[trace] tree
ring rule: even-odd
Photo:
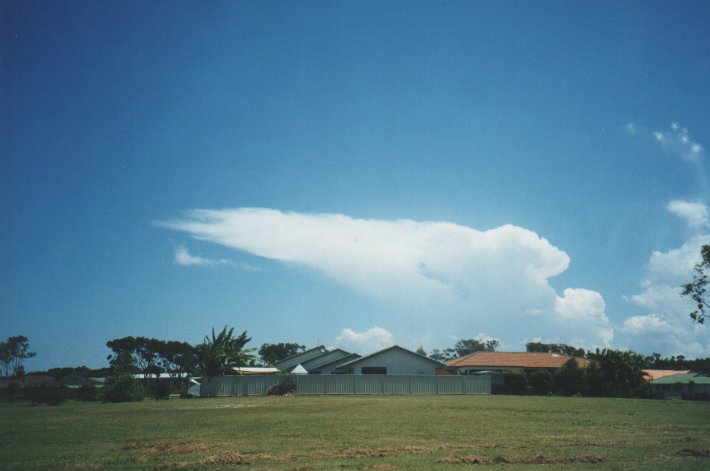
[[[550,343],[549,344],[538,342],[528,342],[526,345],[526,352],[545,353],[553,353],[579,357],[585,357],[585,353],[584,349],[571,346],[571,345]]]
[[[585,390],[585,371],[580,367],[575,359],[571,358],[561,366],[555,375],[555,385],[558,391],[564,395],[569,396],[576,394],[581,393]]]
[[[259,348],[258,353],[263,363],[267,365],[272,365],[281,360],[289,357],[305,350],[305,346],[295,343],[283,343],[271,344],[265,343]]]
[[[422,345],[420,345],[418,349],[417,348],[416,353],[423,356],[427,356],[425,351]]]
[[[23,364],[24,360],[34,357],[37,353],[29,351],[29,343],[28,338],[22,335],[9,337],[6,342],[0,342],[0,370],[3,376],[20,376],[24,375],[24,368]]]
[[[218,376],[232,373],[231,368],[248,364],[255,357],[249,353],[254,349],[244,349],[245,346],[251,339],[244,330],[237,338],[233,334],[234,328],[228,329],[226,325],[223,330],[216,336],[213,328],[211,337],[205,336],[203,343],[196,347],[196,351],[199,368],[204,376]]]
[[[695,303],[696,309],[690,312],[690,316],[695,323],[703,324],[706,316],[706,309],[708,305],[708,301],[705,296],[706,286],[710,280],[707,272],[710,271],[710,245],[703,245],[701,248],[701,261],[694,266],[693,277],[693,281],[682,286],[681,296],[689,296]]]
[[[587,370],[589,393],[593,395],[621,397],[634,397],[646,395],[643,369],[646,364],[646,359],[636,352],[606,349],[598,350],[594,353],[589,352],[589,356],[592,361]]]
[[[484,341],[476,339],[462,339],[457,342],[453,348],[448,348],[442,351],[434,348],[428,358],[443,362],[451,359],[458,358],[477,352],[495,352],[500,345],[499,341],[495,339],[491,339]]]

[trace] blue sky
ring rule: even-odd
[[[410,348],[446,348],[461,338],[498,338],[505,350],[522,350],[527,340],[566,342],[586,347],[609,346],[665,355],[710,356],[710,326],[693,326],[677,286],[690,278],[702,244],[710,242],[708,168],[710,84],[710,4],[706,2],[553,2],[415,2],[94,2],[2,1],[0,13],[0,337],[25,334],[38,357],[27,363],[28,370],[70,365],[105,366],[106,340],[129,335],[199,342],[212,329],[227,325],[250,332],[253,346],[279,341],[344,347],[364,354],[394,343]]]

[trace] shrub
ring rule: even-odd
[[[508,370],[504,372],[503,380],[504,382],[504,390],[506,394],[524,394],[526,390],[526,379],[525,375],[522,371],[518,370]]]
[[[151,384],[151,396],[156,400],[168,399],[171,391],[171,386],[169,382],[157,379]]]
[[[28,388],[26,392],[28,398],[34,406],[44,404],[55,406],[62,404],[66,400],[67,394],[66,386],[40,386]]]
[[[98,398],[97,387],[93,384],[84,384],[77,389],[76,399],[80,401],[96,401]]]
[[[294,381],[289,378],[286,378],[270,386],[267,390],[265,394],[272,396],[282,396],[296,393],[296,385]]]
[[[547,395],[552,389],[553,376],[549,371],[543,370],[536,370],[529,375],[528,382],[532,394],[541,395]]]
[[[555,383],[557,391],[567,396],[572,396],[584,392],[586,388],[585,381],[585,371],[581,368],[579,366],[574,358],[569,360],[556,372]]]
[[[101,391],[101,397],[104,402],[122,402],[139,401],[144,398],[144,390],[131,374],[127,373],[119,373],[107,377],[104,386]]]

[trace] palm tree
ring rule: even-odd
[[[231,368],[235,366],[243,366],[249,363],[254,357],[250,352],[254,350],[253,348],[245,349],[244,346],[251,340],[246,331],[242,332],[237,338],[233,336],[234,327],[229,329],[225,326],[223,330],[216,336],[213,327],[212,332],[212,337],[206,336],[202,344],[196,347],[199,368],[204,376],[218,376],[231,373]]]

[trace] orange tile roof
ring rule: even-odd
[[[509,368],[527,368],[531,369],[540,368],[559,368],[566,362],[572,358],[576,358],[577,364],[581,367],[587,367],[590,360],[560,354],[546,353],[512,352],[476,352],[469,355],[456,359],[447,362],[447,366],[452,367]]]
[[[690,370],[661,370],[649,369],[645,369],[641,371],[644,373],[644,377],[647,381],[651,380],[655,380],[669,376],[681,374],[685,374],[690,373]]]

